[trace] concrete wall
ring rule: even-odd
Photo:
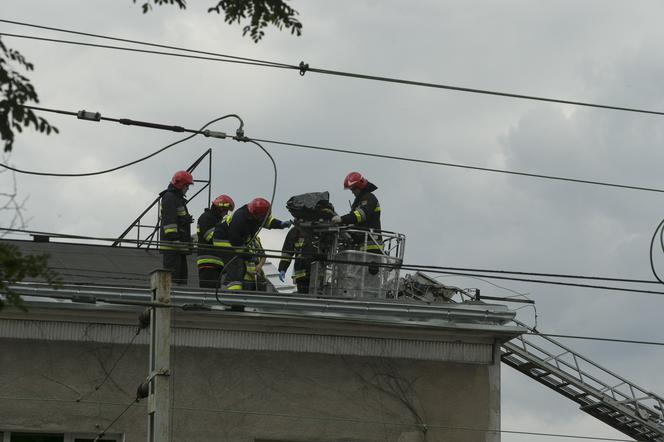
[[[172,351],[173,415],[173,441],[193,442],[220,441],[317,441],[388,441],[401,442],[432,441],[458,442],[500,441],[498,433],[467,430],[495,428],[499,425],[499,362],[491,365],[303,353],[174,347]],[[131,346],[109,379],[97,392],[93,390],[124,350],[123,345],[87,341],[84,335],[76,342],[51,342],[21,339],[0,339],[0,430],[29,430],[71,432],[96,432],[106,427],[133,399],[137,385],[147,376],[148,347],[137,344]],[[124,433],[129,442],[146,440],[146,403],[135,404],[108,432]],[[128,336],[118,336],[117,342],[128,342]]]

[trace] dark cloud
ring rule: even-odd
[[[249,136],[545,174],[664,188],[658,171],[662,160],[662,117],[615,112],[403,86],[261,68],[113,52],[6,39],[37,65],[31,76],[46,107],[95,110],[112,117],[124,117],[195,127],[229,112],[243,116]],[[79,1],[4,0],[2,8],[10,18],[113,35],[296,64],[303,60],[314,66],[459,85],[663,110],[662,84],[664,61],[657,45],[664,32],[658,20],[663,11],[660,2],[486,1],[354,2],[340,8],[338,2],[302,2],[297,5],[306,31],[300,39],[272,29],[259,45],[241,37],[240,27],[224,25],[219,17],[205,14],[198,3],[184,13],[161,7],[146,16],[129,0],[102,5]],[[340,187],[346,172],[359,169],[378,185],[385,228],[408,234],[406,261],[416,263],[560,273],[650,278],[648,251],[652,231],[664,215],[659,207],[661,194],[615,189],[267,145],[280,168],[275,214],[286,217],[285,202],[292,194],[328,189],[339,212],[346,209],[351,195]],[[72,180],[19,176],[20,191],[27,196],[31,228],[99,236],[117,236],[164,187],[174,170],[185,168],[209,147],[213,149],[213,193],[229,193],[240,205],[255,196],[270,196],[272,165],[254,145],[198,137],[140,165],[110,175]],[[661,340],[661,297],[505,281],[493,281],[504,287],[528,294],[537,301],[540,330],[554,333]],[[103,123],[81,122],[69,117],[49,116],[62,130],[59,136],[20,135],[11,160],[21,168],[54,171],[80,171],[105,168],[134,159],[178,139],[179,135]],[[503,427],[621,437],[543,387],[504,366]],[[578,341],[564,341],[591,358],[654,391],[664,392],[660,348]],[[483,293],[511,296],[515,293],[476,279],[451,276],[440,279],[460,287],[480,287]],[[284,236],[270,231],[266,236],[267,245],[278,248]],[[231,120],[213,126],[218,130],[234,131],[237,123]],[[532,310],[521,309],[518,317],[532,324]],[[3,24],[1,29],[41,34]],[[503,435],[503,441],[527,440],[515,435]],[[192,203],[193,212],[202,210],[203,202]]]

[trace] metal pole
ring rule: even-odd
[[[170,433],[170,369],[169,365],[170,359],[171,308],[152,308],[150,316],[150,344],[148,414],[148,442],[168,442]],[[157,269],[151,273],[152,301],[166,304],[170,304],[171,288],[171,275],[169,271],[164,269]]]

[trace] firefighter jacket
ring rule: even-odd
[[[342,223],[354,225],[362,229],[367,229],[381,230],[381,220],[380,222],[381,210],[377,197],[372,193],[378,188],[370,181],[355,199],[351,206],[351,212],[341,217]],[[365,251],[378,252],[383,249],[382,243],[382,239],[379,235],[374,237],[366,238],[360,238],[360,235],[356,235],[356,241],[361,242],[360,249]]]
[[[161,236],[160,251],[167,252],[190,253],[191,233],[191,224],[193,220],[187,209],[186,205],[187,201],[181,191],[177,189],[170,183],[168,187],[162,194],[161,199]]]
[[[216,225],[213,237],[213,245],[216,253],[239,253],[244,254],[247,259],[251,256],[251,244],[249,244],[262,226],[268,229],[284,229],[283,222],[269,215],[263,226],[263,219],[255,219],[249,213],[247,205],[244,205],[237,210],[232,214],[225,216],[221,222]]]
[[[375,185],[369,182],[367,185],[355,199],[351,206],[351,212],[341,217],[343,224],[354,224],[361,228],[381,230],[381,224],[380,220],[381,210],[378,200],[373,193],[377,188]]]
[[[310,267],[313,259],[313,255],[315,251],[311,239],[297,225],[289,230],[282,248],[282,258],[279,263],[278,270],[285,272],[290,265],[292,259],[295,259],[292,278],[296,281],[300,279],[309,279]]]
[[[214,267],[215,266],[219,267],[223,266],[223,262],[212,252],[213,244],[213,238],[215,227],[223,218],[229,212],[225,209],[221,210],[214,205],[210,208],[206,208],[203,213],[198,219],[197,224],[197,237],[198,241],[197,256],[197,264],[198,268]]]

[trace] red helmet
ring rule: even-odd
[[[221,209],[226,209],[230,211],[234,210],[235,205],[233,200],[230,196],[223,194],[215,198],[213,202],[213,206],[215,206]]]
[[[365,177],[363,177],[360,173],[356,172],[351,172],[345,177],[343,185],[344,185],[344,189],[352,189],[356,188],[359,189],[363,189],[367,186],[368,182]]]
[[[255,198],[247,204],[249,213],[255,218],[258,219],[265,217],[270,211],[270,202],[263,198]]]
[[[182,170],[175,173],[172,178],[171,183],[176,189],[181,190],[187,185],[193,185],[193,179],[192,174],[186,171]]]

